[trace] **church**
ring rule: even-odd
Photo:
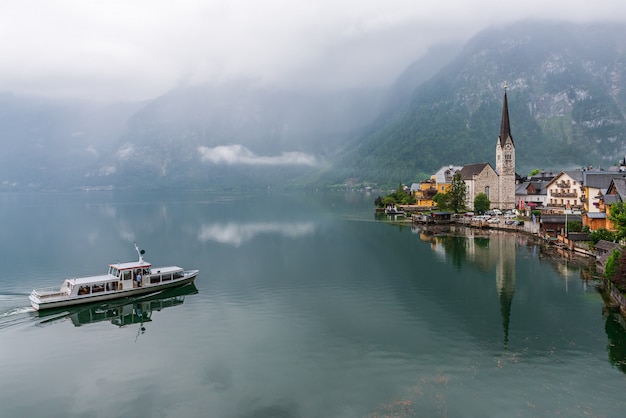
[[[496,165],[495,169],[488,163],[469,164],[462,167],[460,171],[461,177],[467,186],[467,197],[466,204],[469,209],[473,209],[475,197],[481,193],[486,193],[491,203],[491,208],[497,208],[503,210],[515,209],[515,192],[516,184],[515,161],[515,145],[511,133],[506,90],[505,86],[500,133],[496,143]]]

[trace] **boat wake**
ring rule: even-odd
[[[15,315],[19,315],[32,312],[36,312],[35,311],[32,307],[28,306],[29,307],[25,307],[15,308],[7,312],[4,312],[0,313],[0,318],[10,317]]]
[[[21,307],[14,307],[6,309],[0,307],[0,329],[8,328],[9,327],[26,321],[31,318],[31,314],[36,311],[32,307],[28,306],[23,306]]]

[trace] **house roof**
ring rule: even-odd
[[[569,240],[576,241],[589,241],[589,235],[588,233],[580,232],[568,232],[567,237]]]
[[[597,249],[608,251],[615,249],[621,249],[620,245],[616,243],[604,240],[600,240],[593,246]]]
[[[586,214],[587,218],[592,219],[605,219],[606,217],[606,213],[604,212],[587,212]]]
[[[450,165],[446,166],[440,168],[434,175],[437,184],[450,183],[452,182],[452,177],[459,171],[464,167],[460,166],[456,166]]]
[[[618,178],[613,178],[612,181],[613,188],[615,189],[617,195],[621,198],[626,198],[626,178],[620,177]]]
[[[563,224],[565,223],[566,215],[562,215],[558,214],[559,215],[541,215],[541,223],[552,223]],[[582,222],[582,215],[567,215],[567,222]]]
[[[608,195],[604,195],[603,199],[605,203],[605,204],[609,204],[618,203],[622,201],[622,200],[619,195],[612,195],[606,194]]]
[[[584,186],[606,190],[609,186],[612,180],[619,175],[613,172],[607,172],[583,171],[583,182]]]
[[[551,179],[544,187],[546,188],[556,181],[561,178],[564,174],[568,176],[579,183],[582,183],[583,179],[583,171],[581,170],[575,170],[571,171],[562,171]]]

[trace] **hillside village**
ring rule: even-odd
[[[622,159],[617,165],[601,170],[585,167],[574,170],[540,172],[524,177],[515,172],[515,144],[511,132],[506,91],[505,85],[500,133],[496,143],[496,168],[487,162],[478,163],[461,166],[451,165],[440,168],[430,178],[419,183],[413,183],[407,190],[415,200],[412,211],[422,211],[435,210],[438,204],[432,199],[439,193],[448,193],[451,189],[454,176],[458,174],[466,186],[466,195],[465,206],[471,212],[474,208],[474,201],[479,194],[485,194],[489,199],[491,209],[498,209],[502,211],[515,211],[519,215],[531,217],[531,211],[539,215],[541,234],[555,236],[566,227],[567,222],[579,222],[591,231],[601,229],[614,230],[610,217],[610,204],[626,200],[626,158]]]

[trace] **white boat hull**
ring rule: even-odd
[[[42,299],[33,294],[29,296],[32,307],[36,310],[51,309],[90,303],[94,303],[121,298],[130,297],[154,293],[167,289],[188,284],[193,282],[198,274],[198,270],[185,271],[184,277],[156,284],[145,284],[140,287],[125,289],[120,289],[97,294],[79,295],[71,296],[46,298]]]

